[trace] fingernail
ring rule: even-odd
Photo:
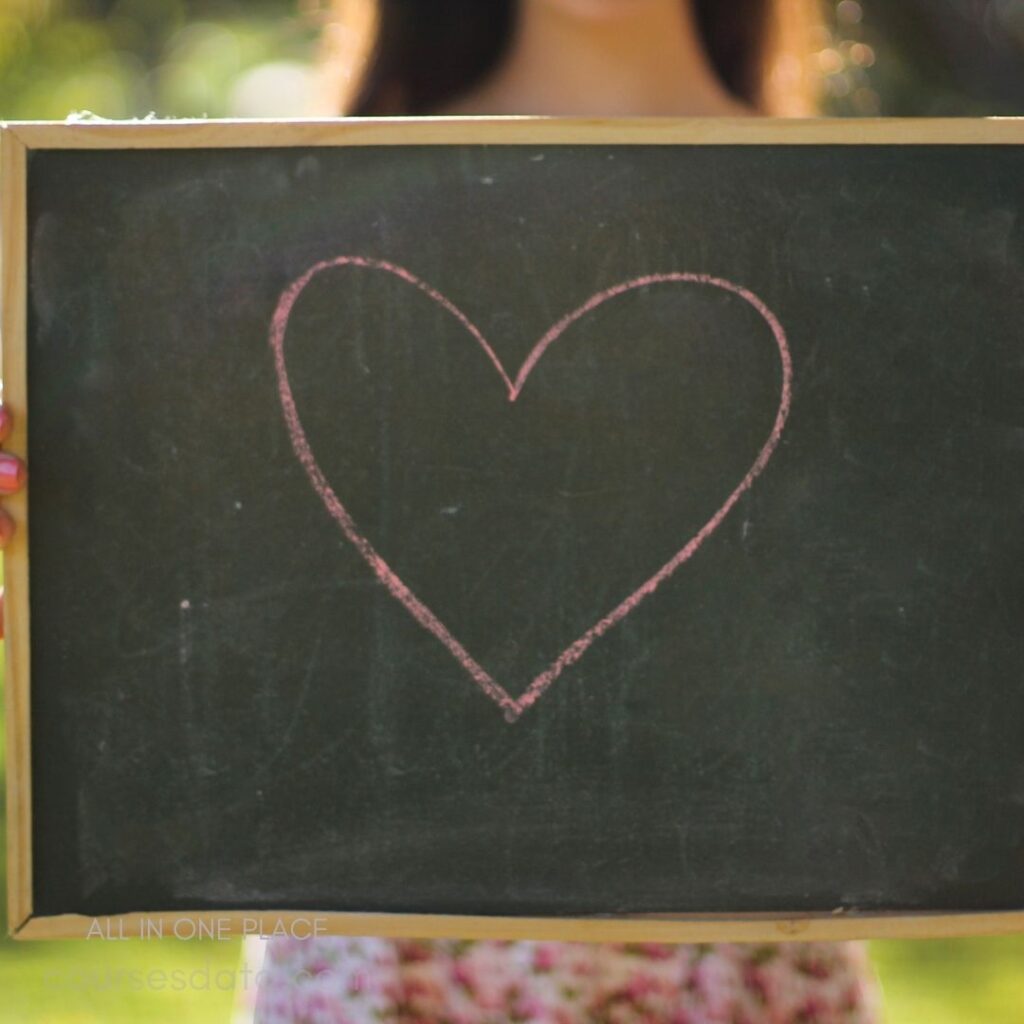
[[[12,425],[13,418],[9,408],[5,405],[0,405],[0,443],[9,435]]]
[[[25,464],[17,457],[5,454],[0,454],[0,492],[9,494],[18,490],[24,483],[27,475]]]
[[[12,536],[15,530],[15,524],[13,519],[5,513],[0,512],[0,549],[5,548]]]

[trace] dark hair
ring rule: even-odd
[[[423,114],[433,112],[470,90],[494,68],[510,43],[518,0],[376,0],[376,37],[345,111],[354,115]],[[732,95],[758,108],[765,108],[769,65],[786,32],[780,22],[802,8],[805,22],[808,10],[797,0],[691,0],[696,21],[713,68]]]

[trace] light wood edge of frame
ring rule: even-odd
[[[597,942],[768,942],[957,937],[1024,933],[1024,911],[961,914],[776,916],[760,915],[643,915],[615,918],[535,918],[397,914],[321,913],[314,911],[231,911],[183,913],[137,913],[94,918],[78,915],[32,917],[15,932],[16,939],[60,939],[92,937],[238,937],[248,934],[275,934],[275,929],[302,937],[312,933],[378,937],[534,940]]]
[[[130,121],[8,122],[7,126],[27,148],[84,149],[263,147],[356,145],[503,144],[985,144],[1024,144],[1024,118],[805,119],[737,118],[567,118],[536,117],[439,117],[435,118],[357,118],[266,120],[143,120]]]
[[[7,888],[9,929],[13,932],[29,918],[32,911],[30,715],[28,646],[28,537],[27,496],[24,492],[4,499],[4,507],[16,524],[15,534],[3,554],[4,574],[5,670],[7,841]],[[0,345],[2,349],[3,399],[14,415],[14,429],[4,447],[24,458],[27,452],[26,366],[27,249],[26,223],[26,147],[12,132],[0,131],[0,277]]]

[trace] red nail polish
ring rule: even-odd
[[[16,457],[0,453],[0,492],[7,493],[12,493],[18,490],[24,483],[27,475],[24,463]]]

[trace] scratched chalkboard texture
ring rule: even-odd
[[[31,152],[29,167],[32,758],[35,913],[100,913],[228,907],[511,914],[1024,908],[1024,147],[515,146]]]

